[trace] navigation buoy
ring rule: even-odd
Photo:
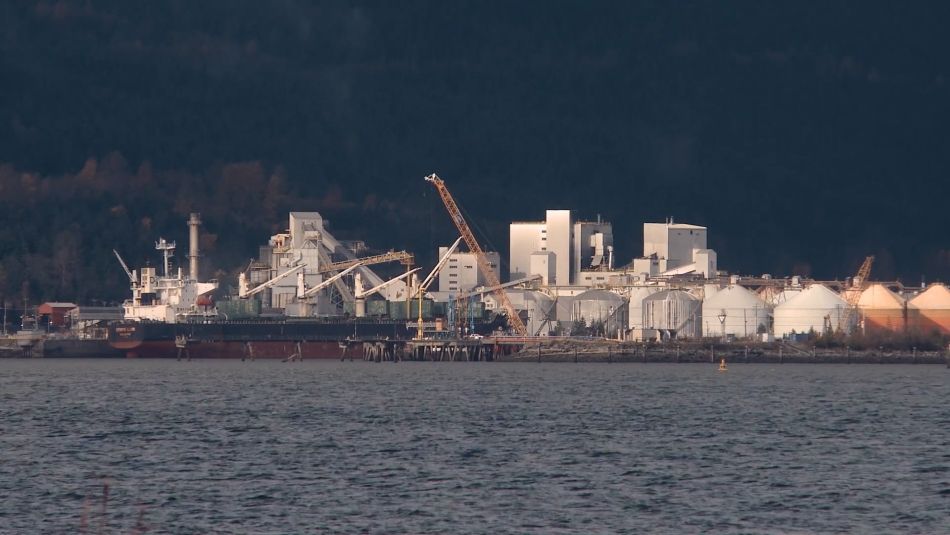
[[[726,359],[722,358],[719,365],[718,371],[723,372],[727,371]]]

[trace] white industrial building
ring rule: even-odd
[[[488,285],[486,278],[479,268],[476,254],[469,252],[456,252],[450,255],[446,263],[439,273],[438,286],[440,292],[452,293],[461,291],[466,292],[478,287]],[[496,278],[500,279],[500,255],[496,252],[485,252],[485,257],[495,273]],[[440,247],[438,257],[442,258],[448,251],[449,247]]]
[[[596,269],[611,269],[613,259],[613,238],[612,225],[599,219],[595,221],[575,221],[571,210],[547,210],[545,221],[537,222],[514,222],[510,224],[510,247],[509,276],[511,281],[534,275],[540,275],[545,286],[566,286],[578,283],[580,273],[585,270]]]
[[[644,223],[643,228],[643,257],[633,260],[633,271],[638,274],[644,274],[650,277],[692,274],[702,274],[706,279],[717,276],[717,256],[715,251],[707,248],[707,228],[702,226],[675,223],[671,220],[663,223]]]

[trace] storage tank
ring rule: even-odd
[[[669,338],[701,338],[702,310],[701,301],[684,290],[666,290],[658,292],[643,299],[642,303],[643,325],[644,329],[654,329],[668,333]]]
[[[885,331],[903,331],[908,324],[910,310],[904,298],[893,292],[881,284],[873,284],[862,292],[858,300],[858,306],[864,332]]]
[[[751,291],[739,285],[733,284],[710,295],[708,293],[702,304],[702,311],[704,335],[708,337],[717,336],[724,334],[739,337],[755,337],[761,325],[765,332],[769,331],[771,307]]]
[[[519,311],[522,318],[528,317],[524,323],[529,335],[547,335],[556,327],[557,321],[553,298],[537,290],[507,289],[506,293],[514,308]],[[501,308],[492,294],[486,294],[484,298],[485,303],[490,303],[496,313],[502,313]]]
[[[581,293],[574,297],[573,304],[573,313],[575,318],[584,318],[588,323],[599,321],[616,320],[617,316],[617,311],[624,305],[624,299],[618,294],[602,289],[592,289]]]
[[[931,284],[927,289],[909,301],[909,308],[916,310],[917,318],[916,325],[911,322],[911,327],[916,328],[925,333],[936,331],[942,334],[950,334],[950,291],[944,284]]]
[[[655,286],[639,286],[631,289],[628,295],[628,328],[632,330],[635,329],[641,329],[644,327],[643,322],[643,300],[652,295],[662,290]]]
[[[818,333],[824,332],[826,328],[837,329],[848,306],[846,302],[837,294],[823,285],[819,284],[813,284],[798,294],[779,305],[774,310],[774,333],[776,337],[784,337],[792,333],[806,333],[813,330]],[[850,333],[850,327],[845,325],[845,331]]]

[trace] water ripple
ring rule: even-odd
[[[52,360],[0,360],[0,452],[0,533],[78,533],[84,514],[90,527],[105,522],[111,533],[132,533],[140,517],[150,532],[199,533],[852,533],[950,533],[949,371],[933,366],[732,365],[726,375],[707,365],[613,364],[519,364],[308,362],[293,364],[272,362],[82,361]],[[110,486],[103,517],[104,481]]]

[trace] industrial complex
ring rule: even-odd
[[[543,220],[510,222],[508,257],[481,249],[445,183],[435,174],[425,178],[437,189],[460,238],[438,249],[438,264],[428,269],[415,266],[414,255],[402,250],[369,255],[364,242],[337,240],[318,212],[290,212],[286,231],[271,236],[239,277],[237,295],[222,295],[217,281],[199,282],[198,213],[188,220],[190,235],[188,272],[172,265],[176,243],[159,238],[155,247],[162,256],[161,270],[152,266],[132,271],[115,252],[130,282],[131,295],[118,316],[97,315],[100,326],[110,319],[116,320],[109,331],[114,347],[140,352],[160,330],[165,345],[155,351],[187,350],[199,341],[206,352],[242,351],[245,356],[271,348],[278,356],[293,350],[302,358],[306,342],[332,355],[337,342],[370,335],[391,339],[459,339],[486,335],[525,338],[588,336],[619,340],[662,342],[710,339],[767,342],[823,333],[950,333],[950,290],[942,284],[914,288],[892,283],[869,282],[874,257],[868,257],[854,277],[844,281],[814,281],[799,277],[745,276],[718,271],[716,251],[708,247],[708,228],[669,220],[643,223],[643,252],[629,263],[617,266],[612,224],[602,219],[582,220],[570,209],[546,209]],[[190,332],[179,328],[158,329],[155,324],[190,326]],[[70,313],[61,303],[56,305],[57,318]],[[24,347],[40,336],[26,332]],[[373,270],[382,264],[395,264],[382,271]],[[73,324],[89,326],[77,317]]]

